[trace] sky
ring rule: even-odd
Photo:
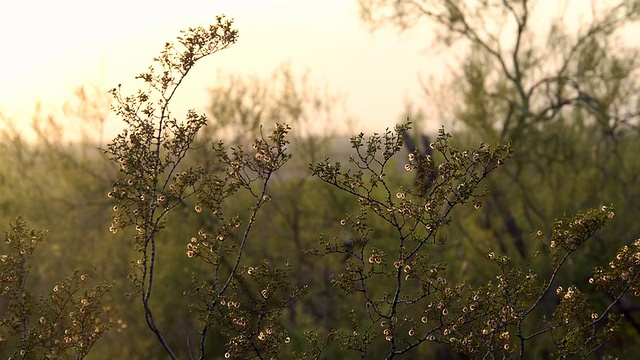
[[[308,70],[311,83],[344,95],[348,115],[356,121],[357,131],[380,131],[397,123],[407,101],[420,102],[421,92],[417,77],[429,72],[430,57],[425,52],[428,37],[418,31],[401,33],[391,28],[372,32],[359,20],[357,0],[303,0],[165,1],[154,3],[131,0],[94,1],[86,0],[48,1],[25,0],[18,4],[4,3],[0,6],[0,42],[4,50],[0,62],[0,112],[25,125],[30,122],[36,100],[46,108],[56,109],[82,84],[93,84],[105,91],[121,83],[134,92],[136,84],[131,79],[147,68],[166,42],[175,39],[181,29],[213,23],[216,15],[224,14],[234,19],[240,35],[237,43],[198,64],[181,91],[179,108],[194,108],[200,112],[204,111],[209,96],[206,90],[216,85],[220,75],[256,76],[266,78],[279,66],[287,63],[300,77]],[[109,123],[115,132],[123,126],[118,121]]]
[[[407,101],[426,110],[427,123],[421,126],[432,131],[442,124],[436,112],[429,112],[418,78],[440,80],[451,72],[444,65],[449,61],[442,52],[429,47],[433,33],[423,26],[402,32],[390,27],[372,31],[359,18],[357,0],[166,0],[153,2],[140,0],[68,0],[60,1],[30,0],[0,2],[0,43],[3,49],[0,60],[0,120],[9,117],[26,128],[32,123],[35,102],[40,102],[45,111],[59,109],[78,86],[85,84],[96,86],[103,93],[119,84],[124,84],[125,93],[134,93],[138,85],[133,78],[148,67],[167,41],[173,41],[182,29],[214,23],[216,15],[224,14],[234,19],[240,35],[237,44],[200,62],[187,78],[178,94],[176,106],[180,112],[194,107],[199,112],[204,112],[210,96],[207,90],[221,83],[227,75],[254,76],[266,79],[280,66],[287,63],[300,77],[308,71],[311,84],[344,95],[345,116],[355,120],[354,131],[379,132],[399,122]],[[555,0],[540,0],[537,7],[540,18],[546,21],[560,4]],[[113,135],[123,128],[123,124],[111,117],[108,126]],[[563,11],[578,21],[584,15],[575,9]],[[628,32],[630,39],[638,41],[637,29]],[[574,1],[572,6],[586,6],[589,2]],[[437,89],[438,84],[427,83]]]

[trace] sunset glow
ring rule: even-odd
[[[20,122],[31,114],[36,100],[54,108],[65,101],[75,88],[83,84],[94,84],[106,90],[119,83],[130,84],[134,76],[145,69],[167,40],[174,39],[180,30],[191,26],[206,25],[219,13],[235,18],[240,37],[237,44],[200,64],[188,80],[188,104],[177,104],[181,107],[203,110],[207,102],[207,89],[214,85],[218,74],[254,75],[266,78],[280,65],[287,63],[299,74],[309,71],[312,83],[346,95],[346,106],[349,113],[366,129],[380,130],[397,122],[407,99],[418,100],[421,95],[416,77],[428,62],[422,54],[425,40],[416,34],[399,34],[393,28],[371,34],[359,20],[357,3],[353,1],[288,1],[197,1],[149,6],[144,2],[115,2],[92,4],[81,1],[65,1],[62,5],[36,1],[15,5],[2,5],[0,24],[3,44],[7,52],[1,61],[0,109]]]

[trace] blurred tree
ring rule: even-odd
[[[640,149],[640,84],[637,79],[639,68],[636,49],[626,44],[630,25],[636,24],[640,16],[638,1],[566,1],[558,3],[508,0],[502,1],[360,0],[361,15],[365,22],[375,28],[391,24],[403,30],[419,25],[424,19],[435,32],[435,44],[462,54],[440,104],[440,112],[450,116],[449,120],[462,125],[463,138],[470,142],[487,141],[512,142],[514,153],[512,160],[504,168],[505,176],[489,178],[490,194],[483,204],[485,211],[480,214],[467,213],[449,234],[454,244],[460,244],[453,259],[458,259],[459,278],[466,278],[471,271],[482,273],[479,257],[468,255],[485,253],[489,247],[522,262],[541,248],[526,240],[536,228],[548,228],[552,220],[563,213],[614,202],[623,218],[632,219],[640,215],[636,200],[640,198],[637,180],[640,176],[640,160],[636,155]],[[600,263],[618,247],[638,237],[640,228],[632,222],[615,221],[600,236],[611,240],[591,242],[583,257],[575,260],[568,278],[584,282],[593,266]],[[637,304],[617,308],[626,315],[636,337],[640,330],[636,318]],[[426,92],[433,93],[432,86],[423,84]]]
[[[616,353],[616,347],[600,347],[611,337],[620,319],[610,311],[627,312],[628,325],[619,340],[634,338],[633,295],[640,296],[640,240],[616,250],[606,268],[589,269],[595,262],[573,255],[580,248],[593,246],[592,236],[607,222],[615,224],[613,208],[603,207],[545,223],[565,203],[568,209],[584,207],[616,196],[619,189],[598,172],[611,170],[632,188],[638,168],[636,130],[632,116],[607,131],[603,101],[595,102],[583,85],[566,75],[575,95],[540,95],[539,89],[560,84],[560,76],[526,88],[537,71],[523,70],[520,79],[530,97],[520,98],[515,79],[500,81],[501,71],[513,75],[491,52],[473,42],[458,82],[461,103],[453,111],[465,126],[467,142],[490,139],[512,140],[521,153],[510,166],[511,148],[506,145],[457,148],[443,129],[432,143],[411,144],[407,124],[367,137],[361,133],[351,138],[352,153],[345,155],[331,141],[336,134],[335,98],[317,91],[284,67],[267,80],[235,78],[213,90],[212,109],[215,119],[205,132],[206,117],[190,110],[183,121],[173,117],[169,107],[173,94],[196,61],[233,43],[238,33],[220,16],[217,25],[183,31],[176,46],[168,42],[152,68],[138,77],[146,84],[131,97],[114,88],[115,111],[129,126],[106,147],[112,164],[95,151],[96,141],[66,142],[59,118],[39,115],[34,131],[37,144],[9,132],[0,142],[0,176],[2,216],[20,211],[51,231],[51,246],[35,264],[36,284],[25,283],[26,261],[38,240],[20,223],[4,240],[11,250],[0,259],[3,296],[0,312],[3,337],[10,334],[10,352],[26,356],[32,340],[44,336],[62,346],[73,343],[82,358],[97,337],[79,313],[105,314],[115,329],[92,349],[94,358],[184,358],[221,356],[228,358],[380,358],[438,358],[495,356],[527,358]],[[112,293],[84,292],[82,297],[60,297],[50,274],[79,263],[80,267],[95,266],[98,279],[116,279]],[[96,120],[99,129],[104,124],[103,103],[88,91],[78,91],[78,102],[67,107],[67,118]],[[121,294],[131,290],[122,267],[136,254],[131,277],[140,297],[126,299]],[[51,308],[45,300],[31,301],[30,287],[43,288],[58,307]],[[507,6],[506,13],[529,12],[526,1],[487,4]],[[79,272],[60,283],[73,292],[88,276]],[[455,1],[448,4],[450,22],[457,24],[464,18]],[[113,210],[111,237],[104,238],[107,207]],[[490,181],[494,194],[485,202],[480,182]],[[548,111],[543,105],[566,97],[566,103]],[[323,258],[302,256],[321,232],[320,242],[308,252]],[[500,178],[487,177],[497,166],[507,170]],[[413,151],[405,157],[395,157],[406,144]],[[582,281],[586,288],[602,290],[594,295],[580,291]],[[235,146],[209,142],[222,136]],[[341,162],[328,162],[328,153],[336,153]],[[592,247],[598,265],[608,264]],[[103,296],[104,309],[91,300]],[[29,309],[45,310],[39,319]],[[450,216],[465,203],[461,216]],[[117,204],[106,204],[106,192]],[[70,313],[63,304],[79,307]],[[566,185],[568,171],[575,181]],[[68,316],[72,327],[62,329]],[[136,231],[117,231],[130,225]],[[281,120],[297,127],[291,131]],[[503,115],[504,122],[489,121]]]
[[[99,149],[103,145],[102,130],[109,112],[109,96],[90,84],[78,88],[61,109],[49,111],[38,105],[31,119],[0,118],[0,122],[4,125],[0,138],[0,219],[7,225],[15,214],[21,214],[32,226],[49,230],[47,241],[39,245],[41,251],[35,252],[28,288],[35,293],[49,292],[61,274],[71,273],[76,268],[84,272],[93,272],[98,280],[111,282],[112,291],[104,295],[103,303],[110,309],[109,317],[115,324],[114,331],[109,332],[95,345],[93,354],[103,353],[118,344],[119,352],[125,357],[135,359],[139,352],[149,349],[149,340],[138,336],[135,341],[128,341],[141,317],[130,309],[129,300],[123,295],[131,290],[131,284],[126,279],[132,254],[123,236],[108,237],[109,209],[113,206],[105,194],[112,188],[112,182],[117,173],[117,166],[108,160]],[[32,125],[26,128],[16,128],[17,121]]]

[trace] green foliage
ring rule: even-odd
[[[23,219],[18,218],[5,235],[0,264],[0,283],[1,289],[0,298],[6,308],[0,319],[0,331],[3,357],[16,358],[42,359],[49,358],[70,358],[81,359],[86,357],[95,343],[112,326],[103,312],[101,301],[110,286],[103,283],[91,287],[87,284],[92,276],[91,274],[82,274],[76,271],[70,276],[55,284],[47,296],[35,296],[26,288],[31,266],[29,262],[37,245],[43,240],[45,233],[28,229]]]
[[[422,157],[414,153],[410,153],[404,170],[413,171],[421,161],[431,188],[424,195],[422,183],[415,187],[396,187],[387,180],[389,161],[403,148],[403,132],[408,130],[407,124],[381,135],[376,134],[368,138],[361,134],[352,138],[352,145],[357,155],[350,158],[353,169],[343,170],[340,163],[321,162],[312,167],[313,174],[335,187],[356,197],[361,210],[354,216],[348,216],[340,224],[350,227],[356,235],[356,244],[348,244],[336,239],[329,241],[321,239],[320,248],[312,252],[317,255],[342,254],[346,256],[346,269],[332,279],[333,284],[350,296],[358,294],[357,302],[365,305],[365,310],[353,308],[350,312],[354,318],[353,333],[337,333],[337,338],[343,348],[359,352],[364,357],[370,350],[370,345],[379,335],[375,326],[380,323],[385,340],[390,342],[390,350],[385,350],[391,357],[404,353],[428,341],[442,341],[450,332],[443,317],[448,315],[450,306],[461,294],[463,285],[449,284],[446,277],[446,263],[432,263],[429,259],[429,247],[439,243],[437,236],[439,229],[450,222],[450,215],[454,207],[472,201],[480,209],[479,194],[474,194],[481,181],[511,154],[508,146],[489,147],[482,145],[475,149],[461,151],[448,146],[448,135],[443,130],[430,147],[439,152],[443,161],[437,167],[431,157]],[[372,237],[371,222],[382,221],[392,229],[390,238],[377,239]],[[430,320],[441,324],[434,326],[426,325]],[[369,219],[368,212],[374,213],[374,219]]]
[[[638,142],[638,111],[637,50],[625,41],[623,31],[637,24],[640,9],[635,1],[593,2],[587,5],[579,1],[567,1],[550,17],[551,10],[542,11],[542,4],[530,1],[479,2],[462,1],[408,1],[360,0],[362,14],[366,22],[376,27],[389,24],[408,29],[425,21],[436,29],[436,44],[446,49],[455,44],[455,52],[464,52],[461,65],[446,82],[447,96],[435,99],[447,119],[461,126],[459,142],[472,144],[481,141],[510,142],[515,153],[503,168],[504,175],[488,178],[489,192],[482,212],[464,211],[447,234],[465,249],[445,252],[453,259],[451,265],[466,269],[480,269],[474,274],[467,272],[458,276],[473,281],[492,277],[481,265],[480,256],[489,249],[509,256],[515,264],[526,265],[537,253],[546,251],[539,242],[528,242],[528,234],[537,228],[549,233],[554,232],[554,219],[563,213],[574,213],[613,202],[626,219],[637,218],[637,207],[632,205],[638,196],[636,182],[639,164],[634,147]],[[593,267],[608,262],[618,249],[640,235],[640,229],[632,222],[616,218],[591,241],[584,243],[581,255],[573,259],[559,276],[562,281],[585,285]],[[638,314],[633,299],[623,299],[613,311],[624,315],[619,334],[614,339],[619,348],[630,354],[637,354]],[[598,307],[607,307],[610,296],[592,287],[585,291]],[[555,344],[549,343],[539,347],[538,356],[547,356]],[[536,264],[536,272],[542,274],[548,272],[542,264]],[[424,86],[427,92],[433,94],[431,86]],[[614,345],[607,350],[617,351]]]
[[[512,49],[513,65],[476,26],[496,7],[445,1],[431,11],[401,13],[415,20],[425,15],[445,26],[444,40],[466,39],[475,51],[463,64],[459,91],[464,105],[454,112],[467,127],[453,138],[443,128],[430,146],[432,153],[402,151],[409,122],[370,136],[352,136],[349,160],[329,160],[329,139],[302,130],[327,103],[298,88],[287,70],[281,88],[239,81],[213,92],[221,96],[212,103],[215,124],[191,110],[180,120],[171,113],[172,98],[196,62],[233,44],[238,36],[231,22],[219,16],[214,26],[185,30],[175,45],[168,43],[148,72],[140,74],[144,89],[129,97],[113,88],[114,111],[128,126],[103,150],[115,167],[97,156],[85,164],[75,152],[46,143],[47,159],[73,159],[80,173],[60,166],[60,174],[96,174],[101,167],[115,180],[107,187],[69,177],[70,184],[81,183],[99,200],[107,192],[112,204],[95,201],[95,207],[112,208],[111,235],[85,262],[106,263],[95,275],[115,280],[118,297],[103,284],[87,287],[89,275],[79,271],[50,287],[45,273],[28,283],[29,261],[43,234],[30,231],[20,219],[7,234],[1,260],[3,355],[18,357],[85,357],[104,342],[105,356],[193,358],[425,358],[462,356],[473,358],[599,357],[618,353],[614,345],[633,336],[622,315],[640,293],[638,273],[640,242],[627,243],[634,230],[615,232],[614,207],[597,205],[616,193],[616,187],[599,188],[600,169],[610,169],[628,186],[633,185],[639,164],[634,160],[635,134],[612,127],[609,109],[616,108],[633,64],[605,51],[607,35],[627,18],[606,17],[578,41],[561,75],[534,82],[541,61],[529,43],[517,42]],[[19,157],[22,151],[40,151],[15,139],[2,148],[24,171],[31,159],[46,163],[43,157]],[[504,2],[518,27],[517,39],[526,39],[528,2]],[[567,93],[579,79],[577,90],[603,91],[601,103]],[[586,260],[599,245],[604,232],[614,245],[594,261]],[[131,259],[132,292],[116,264]],[[589,147],[591,137],[598,137],[596,154],[611,150],[614,155],[596,162]],[[557,51],[570,37],[559,30],[550,37]],[[32,180],[19,189],[26,193],[32,187],[47,195],[44,185]],[[126,319],[107,317],[105,300]],[[95,234],[78,224],[68,234]],[[33,296],[29,288],[49,289],[49,296]],[[241,131],[241,135],[210,142],[230,131]],[[33,174],[46,174],[57,162],[49,164]],[[47,210],[15,207],[36,215]],[[623,213],[632,206],[622,201],[617,211]],[[75,244],[61,240],[51,248]],[[564,186],[569,172],[576,182]],[[53,253],[51,263],[67,257]],[[564,210],[576,214],[555,219]],[[49,179],[51,192],[61,186]],[[504,143],[485,145],[480,140]],[[119,297],[126,290],[133,298]]]

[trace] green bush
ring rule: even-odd
[[[312,159],[306,173],[286,166],[304,150],[313,148],[314,138],[292,138],[290,125],[250,123],[255,139],[248,144],[244,136],[234,137],[231,147],[222,141],[207,142],[200,134],[208,119],[190,110],[181,121],[170,112],[173,96],[195,63],[233,44],[238,37],[231,21],[219,16],[214,26],[184,30],[176,45],[168,43],[149,71],[138,75],[144,88],[129,96],[119,87],[110,91],[115,100],[114,112],[128,125],[103,151],[119,170],[107,195],[112,201],[111,237],[99,249],[118,251],[132,264],[128,301],[114,294],[105,283],[87,286],[91,274],[78,271],[52,286],[48,296],[33,296],[29,288],[46,288],[49,274],[39,274],[29,281],[29,259],[44,234],[29,230],[20,218],[7,231],[0,266],[2,355],[25,358],[105,356],[89,352],[104,333],[105,342],[117,343],[104,332],[113,327],[132,343],[109,349],[107,356],[191,358],[392,358],[461,357],[480,358],[587,357],[618,353],[606,343],[616,339],[625,322],[617,309],[639,295],[640,239],[622,246],[592,271],[575,265],[600,231],[615,215],[613,206],[608,205],[563,216],[516,238],[509,229],[493,235],[478,225],[478,241],[468,234],[467,244],[455,239],[457,226],[474,226],[473,220],[496,209],[495,185],[512,160],[521,160],[513,144],[459,146],[443,128],[429,146],[433,153],[402,151],[409,122],[370,136],[359,134],[351,138],[351,156],[344,162]],[[94,269],[96,276],[110,277],[118,291],[126,288],[117,269]],[[566,273],[589,273],[582,283]],[[113,262],[107,254],[100,254],[95,260]],[[474,267],[470,272],[457,266],[468,262]],[[518,251],[518,241],[527,246],[527,251]],[[503,208],[498,214],[508,227]],[[112,300],[114,308],[100,303]]]

